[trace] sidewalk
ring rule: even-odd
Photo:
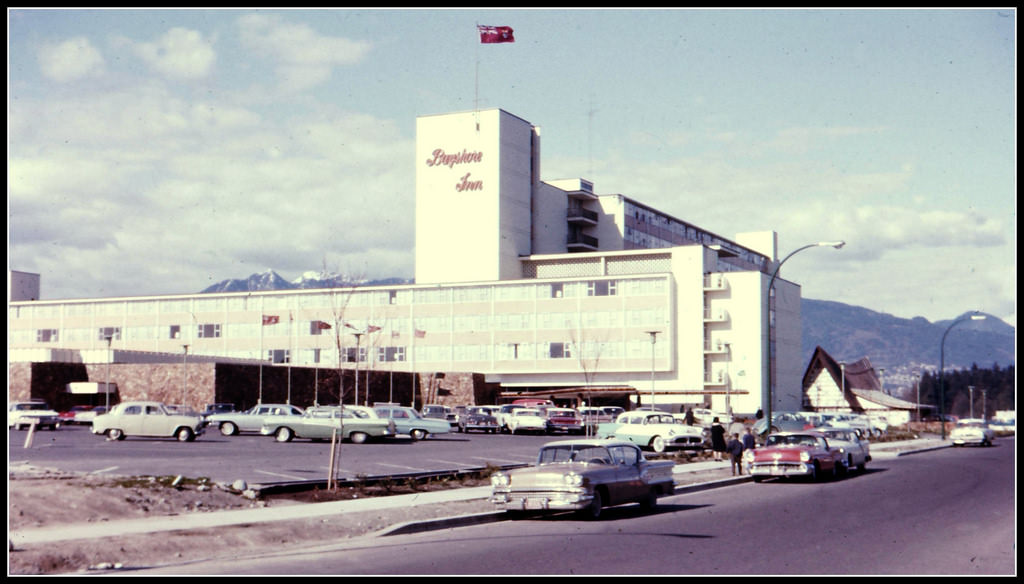
[[[169,531],[198,529],[254,523],[307,519],[336,514],[402,508],[411,506],[486,499],[491,495],[491,486],[476,487],[343,501],[284,505],[264,508],[187,514],[183,515],[57,526],[9,532],[9,545],[18,546],[61,541],[102,538]],[[675,495],[750,481],[749,475],[721,478],[721,471],[729,472],[729,464],[720,460],[675,465],[674,473],[677,484]],[[382,535],[404,533],[494,521],[504,518],[504,512],[496,512],[454,517],[396,525],[377,534]],[[924,438],[902,442],[871,444],[871,454],[874,459],[894,458],[902,455],[948,447],[950,443],[939,439]],[[706,481],[694,480],[702,473],[719,477]]]

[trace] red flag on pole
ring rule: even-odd
[[[262,320],[262,325],[271,325],[279,323],[280,318],[276,315],[263,315]]]
[[[416,338],[425,338],[426,334],[426,331],[418,329],[415,329],[414,334]]]
[[[506,43],[515,41],[512,28],[507,26],[486,26],[478,25],[477,27],[480,34],[480,42],[484,44]]]
[[[367,330],[368,333],[376,332],[382,329],[380,328],[382,327],[372,325],[368,325]]]
[[[332,326],[326,322],[322,321],[317,321],[316,326],[318,329],[323,330],[327,330],[332,328]]]

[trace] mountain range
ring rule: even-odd
[[[985,320],[972,320],[967,312],[953,320],[931,322],[921,317],[906,319],[843,303],[804,298],[802,302],[802,352],[805,363],[809,361],[816,347],[820,347],[838,361],[850,362],[867,357],[877,370],[884,369],[885,383],[911,383],[924,370],[936,370],[943,355],[946,367],[967,368],[975,364],[982,369],[995,365],[1004,368],[1015,364],[1015,327],[987,314]],[[201,293],[303,289],[360,286],[403,285],[413,283],[411,279],[395,278],[367,280],[325,271],[310,271],[289,282],[271,269],[242,279],[228,279],[207,287]],[[953,329],[950,325],[962,319]]]

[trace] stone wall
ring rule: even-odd
[[[206,363],[188,363],[187,369],[182,363],[150,364],[110,364],[91,364],[61,363],[9,363],[8,401],[43,399],[60,412],[78,404],[102,405],[106,399],[104,395],[66,394],[66,384],[73,381],[104,382],[108,380],[117,386],[117,393],[110,396],[111,403],[130,400],[151,400],[174,404],[183,404],[202,411],[206,404],[220,402],[233,403],[237,409],[245,409],[261,401],[265,403],[291,403],[305,408],[317,403],[325,405],[355,403],[356,389],[355,370],[344,368],[340,384],[338,369]],[[454,372],[415,373],[359,370],[358,403],[394,402],[419,408],[426,404],[463,405],[496,403],[500,386],[486,382],[482,374]],[[414,389],[419,390],[414,400]]]

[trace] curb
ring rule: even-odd
[[[943,449],[951,447],[951,444],[943,444],[939,445],[928,447],[912,450],[901,451],[896,454],[897,457],[926,452]]]

